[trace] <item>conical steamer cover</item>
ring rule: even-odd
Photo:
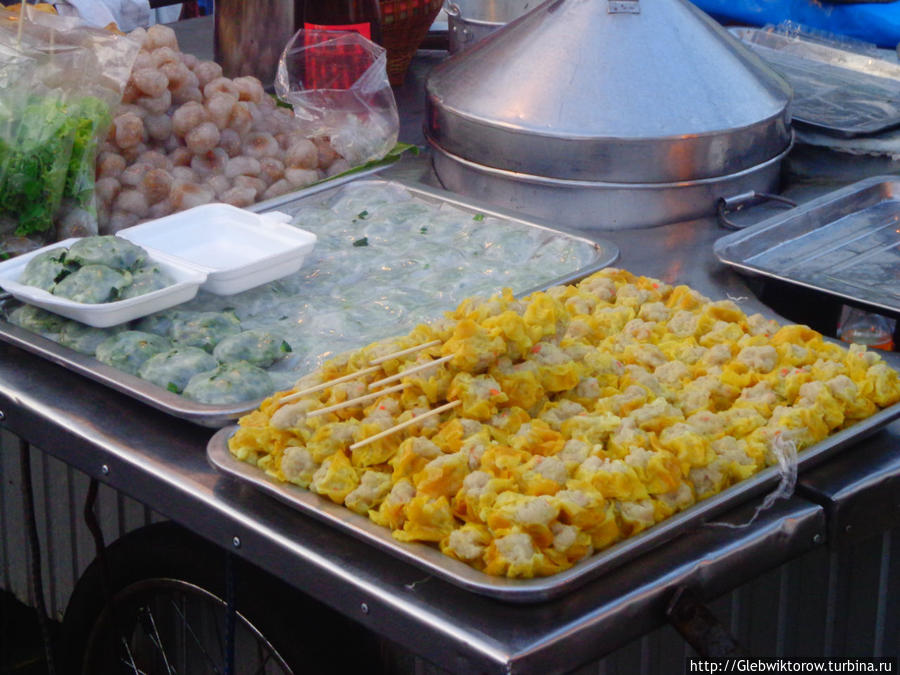
[[[546,3],[433,69],[426,82],[427,108],[426,135],[447,153],[475,163],[515,172],[564,179],[626,183],[666,183],[726,176],[763,163],[784,152],[790,143],[790,88],[783,80],[713,20],[685,0],[555,0]]]

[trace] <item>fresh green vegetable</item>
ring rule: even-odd
[[[363,237],[361,238],[356,240],[351,244],[355,247],[363,247],[368,246],[369,242],[367,237]]]
[[[50,229],[53,225],[53,218],[63,197],[72,197],[80,207],[89,206],[94,184],[94,164],[101,131],[108,127],[111,119],[107,105],[98,99],[87,97],[70,103],[49,99],[36,99],[27,105],[13,118],[0,119],[0,214],[7,213],[18,219],[17,235],[25,236]]]

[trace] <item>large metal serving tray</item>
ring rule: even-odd
[[[130,396],[166,413],[206,427],[220,428],[259,406],[261,400],[248,401],[240,404],[216,405],[197,403],[117,369],[0,319],[0,339],[42,357]],[[618,248],[612,242],[591,240],[579,235],[565,232],[540,221],[522,219],[518,214],[478,203],[443,190],[403,182],[369,178],[365,181],[370,184],[400,185],[416,198],[439,204],[447,204],[469,212],[496,217],[526,227],[551,231],[556,235],[580,241],[594,248],[594,257],[589,264],[562,277],[541,285],[541,289],[556,284],[571,283],[604,268],[616,260],[619,254]],[[289,198],[285,196],[256,205],[253,211],[266,211],[274,209],[293,215],[303,207],[327,197],[345,186],[325,183]],[[359,334],[359,348],[369,343],[373,338]],[[539,288],[513,289],[522,296]],[[4,301],[0,298],[0,310]]]
[[[868,178],[812,200],[796,208],[778,214],[762,222],[719,239],[714,246],[714,253],[723,262],[740,269],[779,279],[891,312],[900,312],[900,176],[884,176]]]
[[[836,135],[849,137],[880,132],[900,125],[900,65],[878,57],[811,40],[800,35],[790,35],[770,30],[740,27],[729,30],[786,79],[794,90],[792,113],[793,121]]]
[[[706,500],[702,501],[638,534],[584,560],[567,570],[549,577],[522,580],[490,576],[444,554],[436,548],[420,543],[405,543],[394,539],[389,530],[374,523],[367,518],[310,491],[291,484],[277,481],[259,469],[232,456],[227,447],[228,440],[238,427],[230,426],[217,431],[207,445],[207,457],[212,466],[223,473],[273,496],[304,513],[317,518],[340,530],[468,591],[506,601],[522,603],[536,602],[560,596],[628,562],[685,532],[695,529],[722,513],[777,485],[780,478],[778,466],[770,467]],[[900,402],[800,452],[798,459],[798,471],[806,470],[835,453],[851,446],[900,416]]]

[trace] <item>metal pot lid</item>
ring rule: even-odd
[[[426,79],[426,134],[435,144],[462,158],[497,168],[556,178],[646,183],[692,180],[732,174],[764,162],[781,153],[790,144],[790,86],[718,24],[685,0],[550,0],[436,67]]]

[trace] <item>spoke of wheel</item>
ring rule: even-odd
[[[272,657],[272,653],[271,650],[267,650],[267,652],[261,662],[260,665],[254,673],[256,675],[264,674],[266,665]],[[257,640],[257,646],[258,658],[262,658],[262,646]]]
[[[186,614],[182,612],[173,600],[172,605],[181,620],[184,627],[190,635],[196,645],[216,675],[220,675],[220,671],[215,662],[196,634],[188,621],[187,622]],[[213,622],[216,624],[218,633],[218,622]]]
[[[156,645],[163,660],[166,671],[169,675],[177,675],[176,671],[170,665],[167,655],[157,628],[155,619],[149,606],[144,606],[144,610],[153,633],[149,636],[152,642]]]
[[[121,637],[122,645],[128,660],[119,658],[123,664],[131,668],[133,673],[137,675],[147,675],[143,671],[138,668],[136,664],[128,642],[124,637]]]

